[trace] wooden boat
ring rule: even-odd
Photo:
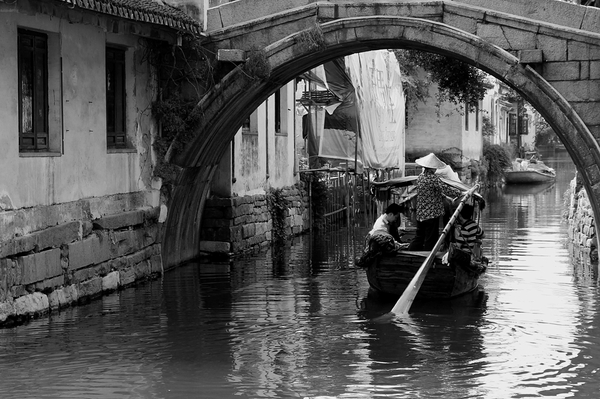
[[[396,298],[400,297],[429,255],[429,251],[409,251],[405,250],[390,254],[384,254],[372,259],[365,266],[367,279],[370,287],[370,293],[383,297]],[[460,267],[441,263],[445,251],[437,253],[416,296],[419,299],[451,299],[473,291],[479,286],[479,276],[487,269],[487,258],[481,257],[481,262],[472,262],[470,266]],[[377,189],[385,189],[407,187],[416,183],[417,175],[392,179],[384,182],[374,182],[373,186]],[[463,192],[469,191],[471,187],[461,182],[441,177],[442,182]],[[481,210],[485,207],[485,200],[477,193],[473,193],[473,197]]]
[[[512,169],[506,170],[504,176],[506,184],[534,184],[550,182],[554,181],[556,178],[556,173],[554,169],[547,166],[541,161],[529,161],[518,159],[513,164]]]
[[[383,255],[371,263],[365,270],[370,287],[371,293],[385,297],[398,298],[404,291],[415,274],[428,256],[429,252],[425,251],[402,251],[395,255]],[[432,266],[429,270],[422,285],[417,294],[417,299],[451,299],[473,291],[478,288],[480,275],[485,272],[487,265],[487,259],[473,266],[468,270],[461,267],[454,267],[442,263],[443,252],[438,252]]]
[[[550,182],[555,180],[556,176],[554,172],[543,171],[539,170],[514,170],[505,172],[505,182],[508,184],[533,184]]]

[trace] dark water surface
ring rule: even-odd
[[[309,237],[298,238],[282,255],[271,251],[229,264],[192,264],[167,272],[164,278],[113,294],[88,305],[71,308],[16,328],[0,330],[0,398],[305,398],[322,397],[349,398],[504,398],[555,397],[596,398],[600,389],[600,317],[598,313],[598,267],[571,253],[567,241],[567,224],[563,221],[564,193],[576,172],[567,155],[545,161],[559,172],[556,184],[531,190],[513,189],[490,193],[482,219],[487,235],[485,251],[492,263],[481,281],[484,295],[465,297],[442,306],[430,303],[415,304],[409,317],[383,322],[373,320],[391,309],[393,303],[380,303],[367,298],[368,287],[363,271],[353,267],[354,252],[361,248],[364,229],[350,233],[344,231],[311,241]]]

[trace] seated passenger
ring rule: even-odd
[[[400,215],[404,209],[400,204],[392,203],[386,208],[384,213],[376,220],[369,234],[370,237],[377,232],[382,232],[387,233],[391,235],[395,241],[400,242],[400,236],[399,238],[398,228],[401,216]]]
[[[480,257],[477,244],[481,244],[481,239],[485,237],[485,234],[482,228],[472,219],[474,210],[474,206],[469,204],[464,204],[455,224],[453,240],[460,245],[461,249],[471,252],[476,259]]]
[[[394,254],[397,250],[405,249],[410,245],[407,243],[401,244],[398,229],[400,218],[400,214],[404,209],[400,204],[393,203],[387,207],[385,211],[375,222],[371,230],[367,235],[364,250],[360,257],[355,260],[357,267],[367,267],[377,258],[385,254]]]

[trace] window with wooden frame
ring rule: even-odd
[[[509,116],[508,124],[509,130],[509,136],[513,136],[517,135],[517,118],[515,113],[510,113]]]
[[[126,96],[125,73],[125,57],[126,51],[121,48],[106,46],[106,111],[107,133],[107,148],[126,148],[127,144],[126,137]]]
[[[18,101],[19,123],[19,152],[28,152],[47,151],[49,146],[48,111],[48,38],[45,34],[23,29],[18,29]]]
[[[523,135],[527,135],[529,134],[528,127],[529,123],[529,119],[527,115],[524,115],[519,117],[519,125],[520,129],[519,134]]]

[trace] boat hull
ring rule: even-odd
[[[390,297],[398,297],[402,294],[425,260],[429,253],[418,251],[403,251],[394,256],[382,256],[367,267],[366,272],[368,282],[373,293]],[[422,299],[450,299],[472,291],[478,288],[480,272],[467,271],[459,267],[452,268],[443,264],[441,260],[443,253],[438,253],[426,275],[425,279],[416,297]]]
[[[521,170],[517,171],[510,171],[505,173],[505,180],[507,184],[530,184],[543,183],[550,182],[555,180],[555,174],[548,173],[535,170]]]

